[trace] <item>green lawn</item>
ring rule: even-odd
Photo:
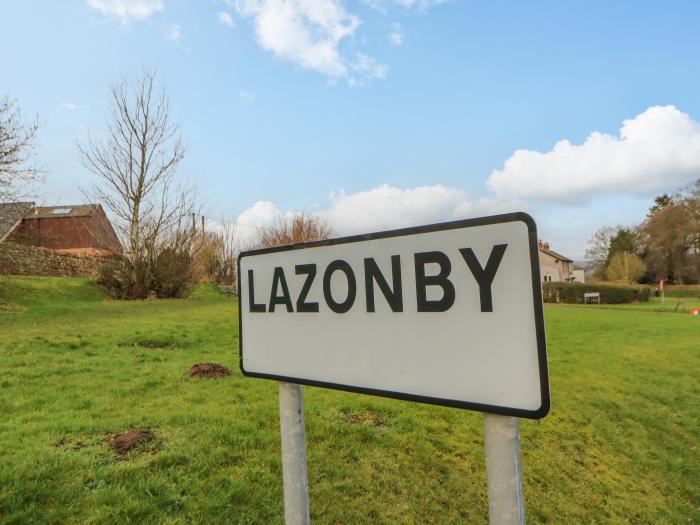
[[[106,300],[94,284],[82,279],[12,278],[4,285],[5,302],[0,308],[0,523],[283,523],[276,383],[242,377],[238,369],[236,302],[207,287],[200,287],[191,299],[124,302]],[[700,523],[700,319],[678,314],[658,313],[656,303],[621,307],[553,306],[545,308],[553,409],[545,420],[521,422],[528,521],[537,523]],[[312,521],[325,524],[390,523],[487,523],[487,506],[481,416],[476,413],[306,387],[306,412]],[[109,450],[106,438],[127,428],[151,428],[159,440],[123,458]],[[232,377],[218,380],[188,379],[183,375],[193,363],[220,362],[235,371]]]

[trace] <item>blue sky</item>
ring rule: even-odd
[[[587,237],[603,224],[633,224],[642,220],[654,194],[678,188],[700,175],[700,2],[485,2],[417,0],[200,0],[61,0],[4,2],[0,24],[6,54],[0,76],[0,93],[16,99],[27,116],[38,115],[41,122],[38,162],[48,173],[37,198],[46,203],[82,202],[80,188],[89,185],[92,176],[80,165],[76,144],[88,131],[99,138],[107,116],[107,82],[145,67],[157,68],[160,83],[167,89],[189,148],[181,172],[200,184],[210,217],[241,215],[241,222],[263,225],[283,213],[300,210],[323,215],[340,234],[525,209],[537,219],[541,235],[569,257],[582,258]]]

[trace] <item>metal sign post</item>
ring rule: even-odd
[[[310,521],[308,493],[307,460],[304,415],[303,386],[291,383],[279,382],[279,393],[281,444],[283,475],[284,509],[286,525],[308,525]]]
[[[490,525],[523,525],[525,521],[525,513],[522,468],[520,453],[519,424],[518,418],[485,413],[484,418],[484,437],[485,445]]]

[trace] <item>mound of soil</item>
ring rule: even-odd
[[[230,370],[224,366],[216,363],[198,363],[191,367],[186,374],[189,377],[197,377],[212,378],[216,379],[232,375]]]
[[[115,452],[121,455],[125,455],[131,450],[141,444],[153,441],[156,439],[155,433],[147,429],[131,429],[113,436],[109,440],[109,444]]]

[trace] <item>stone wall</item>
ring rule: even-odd
[[[2,242],[0,246],[0,275],[62,276],[72,276],[93,277],[98,273],[105,261],[95,257],[71,255],[53,252],[46,249],[6,242]]]

